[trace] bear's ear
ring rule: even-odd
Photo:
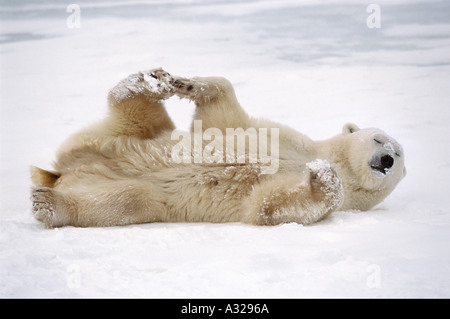
[[[360,130],[358,126],[356,124],[350,123],[348,123],[344,125],[342,132],[344,135],[353,133]]]

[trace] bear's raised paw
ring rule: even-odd
[[[134,97],[138,95],[144,95],[151,100],[157,101],[170,98],[175,92],[175,88],[172,84],[176,81],[169,73],[160,68],[158,68],[129,75],[128,77],[118,83],[110,92],[110,97],[114,98],[115,101],[119,101]]]

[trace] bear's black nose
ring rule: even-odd
[[[382,165],[384,169],[388,169],[392,167],[394,163],[394,158],[389,155],[383,155],[380,160]]]

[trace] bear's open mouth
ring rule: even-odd
[[[371,165],[370,167],[374,170],[383,174],[386,175],[390,169],[382,167],[383,166],[377,166]]]

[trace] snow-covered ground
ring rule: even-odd
[[[450,195],[448,189],[450,170],[450,1],[376,1],[380,9],[380,28],[367,28],[367,1],[271,1],[265,0],[229,1],[183,0],[161,1],[76,1],[80,8],[79,28],[68,28],[77,24],[77,20],[67,20],[72,13],[66,11],[69,2],[28,0],[24,1],[0,1],[0,297],[196,297],[294,298],[299,297],[450,297]],[[408,175],[382,204],[367,212],[348,211],[335,213],[325,220],[311,226],[289,224],[273,227],[257,227],[240,224],[150,224],[121,227],[84,229],[71,227],[47,230],[31,216],[29,164],[50,168],[56,148],[68,134],[104,116],[106,112],[106,93],[113,85],[129,73],[160,66],[175,75],[221,75],[231,80],[242,105],[250,114],[267,117],[292,126],[315,139],[323,139],[339,133],[345,122],[354,122],[361,127],[379,127],[397,139],[404,147]],[[169,111],[180,128],[187,128],[194,105],[174,98],[168,102]]]

